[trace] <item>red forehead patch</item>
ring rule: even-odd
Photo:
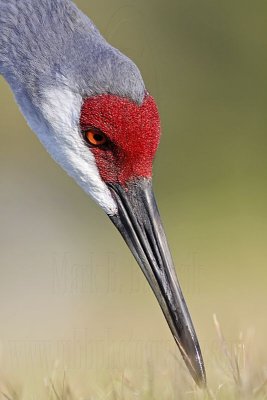
[[[82,106],[80,121],[81,128],[84,132],[91,127],[99,128],[108,138],[111,144],[108,148],[92,147],[91,151],[93,152],[102,179],[106,182],[117,182],[124,185],[130,180],[137,177],[151,177],[152,173],[152,162],[159,143],[160,133],[160,120],[155,100],[147,94],[141,106],[127,99],[112,95],[99,95],[85,100]]]

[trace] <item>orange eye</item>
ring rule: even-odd
[[[87,131],[84,133],[85,139],[87,143],[93,146],[100,146],[106,143],[107,142],[107,138],[104,134],[104,133],[97,129],[92,129],[91,127],[91,129]]]

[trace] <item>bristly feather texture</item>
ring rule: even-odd
[[[107,43],[89,18],[82,13],[70,0],[0,0],[0,71],[11,87],[21,110],[33,130],[51,155],[110,216],[116,212],[116,206],[107,187],[100,177],[93,155],[84,145],[79,130],[79,118],[83,99],[96,95],[111,94],[127,98],[141,105],[146,92],[140,72],[131,60]]]
[[[155,102],[152,96],[147,95],[141,106],[125,98],[118,97],[113,95],[102,95],[89,98],[84,101],[81,112],[80,124],[83,131],[86,131],[88,126],[93,126],[98,128],[107,135],[112,146],[107,145],[105,151],[98,147],[93,147],[92,149],[99,172],[104,182],[111,183],[118,183],[126,188],[128,183],[138,177],[151,178],[152,174],[152,163],[159,144],[160,136],[160,120],[158,110]]]

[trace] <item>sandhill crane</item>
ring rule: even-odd
[[[159,143],[160,133],[160,119],[155,101],[146,89],[138,68],[130,59],[106,42],[90,19],[86,16],[69,0],[0,0],[0,71],[10,86],[17,102],[29,125],[53,158],[100,206],[118,229],[138,262],[157,299],[185,362],[194,380],[200,385],[205,385],[206,379],[204,365],[197,337],[178,281],[152,189],[152,162]]]

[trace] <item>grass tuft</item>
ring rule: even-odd
[[[43,399],[38,400],[158,400],[267,400],[267,369],[262,365],[255,365],[251,348],[251,344],[255,343],[251,333],[244,335],[240,333],[238,339],[233,345],[226,340],[216,315],[213,318],[219,346],[218,359],[213,357],[214,366],[209,384],[206,389],[199,389],[192,381],[181,360],[177,360],[180,366],[181,376],[171,375],[173,371],[163,371],[160,377],[154,373],[153,366],[149,364],[142,382],[135,383],[133,371],[125,371],[115,379],[111,380],[106,386],[100,388],[93,385],[91,393],[82,397],[73,391],[65,370],[59,378],[57,362],[50,377],[44,379],[44,392]],[[0,386],[0,400],[27,400],[20,389],[3,382]]]

